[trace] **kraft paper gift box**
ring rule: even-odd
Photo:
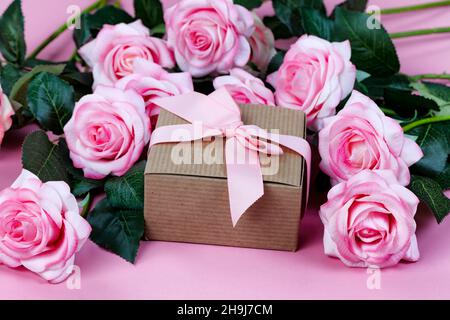
[[[202,158],[205,152],[212,152],[212,143],[224,143],[225,138],[212,138],[212,140],[192,142],[157,144],[151,147],[145,172],[145,204],[146,240],[170,241],[295,251],[298,247],[299,229],[302,213],[305,208],[305,180],[306,173],[304,159],[298,154],[282,146],[284,154],[278,156],[269,156],[259,153],[260,159],[267,167],[263,169],[264,195],[253,204],[242,216],[234,228],[232,223],[227,186],[227,175],[225,162],[208,164]],[[279,134],[291,135],[305,138],[305,115],[300,111],[262,105],[240,105],[243,124],[253,124],[269,131],[278,130]],[[181,118],[161,108],[157,127],[189,123]],[[180,161],[173,161],[173,154],[192,157],[187,164]],[[200,157],[201,160],[194,164],[195,156]],[[184,153],[179,150],[191,150],[191,154]],[[274,171],[278,163],[278,170]]]

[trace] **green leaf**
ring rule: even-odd
[[[82,217],[86,217],[87,213],[88,214],[92,201],[91,195],[88,193],[83,200],[82,200],[78,202],[78,206],[81,210],[80,214]]]
[[[368,90],[366,86],[361,82],[357,80],[355,81],[354,90],[356,90],[367,96],[369,95],[368,92]]]
[[[360,70],[356,70],[356,80],[360,82],[361,82],[367,79],[371,76],[370,74],[364,71]]]
[[[85,44],[91,39],[96,37],[98,33],[102,28],[106,24],[111,25],[115,25],[121,23],[129,23],[134,21],[134,18],[129,15],[126,11],[120,9],[115,6],[110,5],[102,8],[98,10],[93,14],[85,14],[81,15],[80,28],[74,30],[73,37],[75,43],[78,49]]]
[[[51,73],[56,75],[60,75],[63,71],[66,65],[64,64],[58,64],[54,65],[38,65],[29,72],[24,74],[21,78],[17,80],[11,90],[10,96],[13,100],[17,101],[23,105],[25,105],[27,100],[27,92],[29,83],[35,75],[42,72],[46,72]]]
[[[408,89],[408,90],[388,88],[384,90],[384,99],[385,105],[394,111],[401,116],[406,117],[410,117],[416,115],[423,116],[427,114],[432,110],[439,110],[439,106],[433,100],[425,98],[419,95],[413,94],[412,90]]]
[[[29,85],[27,98],[29,109],[43,128],[51,131],[56,134],[62,134],[65,125],[71,117],[74,106],[74,89],[66,82],[60,79],[56,76],[47,72],[43,72],[36,76]]]
[[[447,165],[447,161],[450,150],[450,122],[444,122],[440,123],[434,123],[417,127],[407,133],[418,136],[416,142],[421,148],[425,156],[410,169],[415,173],[426,176],[438,176],[444,171]]]
[[[130,209],[143,210],[144,202],[144,173],[146,161],[141,161],[130,169],[123,177],[115,177],[108,180],[105,185],[105,191],[109,200],[109,202],[112,206],[120,208],[126,208]]]
[[[274,16],[270,17],[265,17],[263,18],[263,22],[265,26],[272,30],[272,32],[274,35],[275,39],[288,39],[293,37],[293,36],[289,29],[285,24],[281,22],[277,16]]]
[[[82,170],[74,168],[69,152],[66,141],[61,138],[57,144],[50,141],[47,135],[44,131],[37,131],[28,135],[25,140],[22,149],[22,161],[24,168],[34,173],[43,181],[64,181],[70,185],[72,194],[76,196],[84,196],[92,190],[100,188],[104,186],[104,180],[96,180],[85,178],[83,174]]]
[[[438,116],[450,115],[450,87],[442,84],[437,83],[425,82],[416,82],[411,84],[411,87],[418,91],[420,95],[424,97],[432,100],[436,102],[439,107],[439,111],[433,113],[433,115]]]
[[[165,34],[166,30],[165,24],[163,23],[158,25],[157,25],[151,29],[151,35],[154,36],[163,36]]]
[[[97,189],[102,188],[104,184],[104,180],[97,180],[85,178],[81,178],[78,180],[72,177],[71,177],[70,181],[72,193],[76,196],[81,196],[87,194],[93,190]]]
[[[351,59],[358,69],[363,70],[374,76],[387,76],[395,74],[399,71],[400,65],[398,57],[394,46],[388,34],[382,25],[377,28],[368,28],[368,21],[374,18],[366,14],[348,10],[338,7],[335,11],[336,17],[335,21],[334,36],[335,40],[340,41],[349,40],[352,48],[352,57]]]
[[[327,40],[331,40],[333,27],[333,21],[326,16],[322,11],[305,7],[301,7],[300,11],[302,19],[302,26],[305,32],[310,35],[314,35]]]
[[[4,93],[9,96],[14,85],[17,81],[24,73],[23,71],[11,64],[7,64],[1,69],[0,74],[0,82]]]
[[[93,14],[89,16],[88,20],[89,27],[93,36],[95,37],[105,24],[114,25],[121,23],[130,23],[134,21],[134,18],[130,16],[127,12],[114,6],[110,5],[102,8],[97,11]]]
[[[22,148],[22,161],[23,167],[36,175],[44,182],[51,181],[64,181],[69,184],[69,176],[67,170],[67,160],[64,151],[57,145],[51,142],[50,141],[47,135],[44,131],[37,131],[30,133],[25,139]]]
[[[437,182],[432,179],[426,177],[418,176],[411,176],[411,182],[409,186],[412,192],[416,194],[420,200],[424,201],[433,212],[438,223],[441,223],[446,216],[450,213],[450,200],[443,194],[443,190]]]
[[[75,43],[77,47],[78,48],[82,47],[85,44],[92,38],[92,36],[89,24],[89,19],[90,15],[85,13],[80,16],[80,28],[76,28],[73,32],[73,38]]]
[[[261,0],[234,0],[234,4],[240,5],[250,10],[257,8],[259,8],[262,4],[263,1]]]
[[[433,178],[435,180],[440,184],[443,190],[449,190],[450,188],[450,162],[447,162],[446,166],[443,171]]]
[[[35,58],[28,58],[30,59],[26,59],[23,65],[24,68],[28,69],[32,69],[38,66],[43,65],[68,65],[69,63],[70,62],[56,61],[47,60]]]
[[[287,0],[273,0],[272,2],[277,16],[282,23],[288,28],[290,33],[295,36],[299,36],[304,33],[304,31],[301,25],[301,18],[300,14],[299,7],[290,6],[291,1]]]
[[[63,73],[61,76],[62,79],[68,82],[73,85],[77,85],[82,86],[89,88],[91,88],[93,84],[93,74],[90,72],[80,72],[76,71],[78,72],[71,72]]]
[[[105,199],[96,205],[94,210],[89,214],[87,219],[92,228],[90,239],[100,246],[117,254],[129,262],[134,263],[138,250],[140,241],[144,233],[144,218],[142,210],[137,210],[119,209],[115,208],[110,204],[108,199]]]
[[[339,6],[348,10],[362,12],[364,12],[367,6],[368,2],[368,0],[347,0],[340,4],[339,5]]]
[[[372,76],[362,80],[362,82],[368,90],[368,95],[373,99],[383,99],[386,89],[410,90],[410,82],[407,76],[397,74],[392,76],[386,77],[374,77]]]
[[[273,0],[272,3],[276,14],[280,21],[286,25],[292,34],[297,36],[304,33],[303,29],[301,25],[301,15],[300,8],[304,7],[318,10],[324,13],[326,12],[324,5],[322,0]]]
[[[267,74],[270,74],[278,70],[283,62],[285,54],[285,52],[283,51],[277,51],[277,52],[272,58],[268,66],[267,70]]]
[[[4,13],[2,17],[0,17],[0,51],[5,59],[10,62],[18,65],[22,64],[25,58],[26,50],[26,45],[24,35],[24,19],[21,7],[21,0],[14,0]]]
[[[163,13],[163,9],[160,0],[134,0],[134,4],[135,14],[136,18],[141,19],[145,26],[151,29],[156,26],[164,23]]]

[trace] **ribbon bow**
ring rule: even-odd
[[[234,227],[247,209],[264,194],[264,186],[258,152],[273,155],[282,155],[283,151],[278,145],[282,145],[296,152],[305,159],[307,166],[307,191],[309,187],[310,175],[311,150],[307,141],[299,137],[278,134],[274,135],[254,125],[243,125],[240,109],[226,89],[222,88],[207,96],[200,93],[194,92],[171,97],[155,99],[154,103],[189,122],[188,124],[164,126],[156,129],[152,134],[150,147],[156,144],[192,141],[215,136],[222,136],[226,138],[225,147],[225,157],[230,208],[232,221]],[[174,132],[180,129],[188,134],[175,137]],[[201,123],[203,130],[194,130],[194,123]]]

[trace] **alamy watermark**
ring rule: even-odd
[[[368,5],[366,12],[370,13],[368,19],[367,17],[366,25],[369,30],[380,29],[381,29],[381,8],[375,5],[370,5],[369,7]]]
[[[69,5],[67,8],[66,12],[69,16],[66,21],[67,28],[70,30],[79,29],[81,29],[81,15],[82,9],[77,5]]]
[[[179,128],[173,131],[171,135],[172,141],[182,141],[171,147],[171,160],[175,165],[208,164],[206,165],[222,164],[233,165],[255,165],[259,164],[263,175],[276,175],[279,170],[279,158],[277,154],[277,150],[281,150],[277,141],[279,141],[279,130],[273,130],[267,131],[254,126],[243,126],[233,129],[228,129],[223,132],[217,129],[208,129],[199,122],[192,123],[192,130],[183,128]],[[235,138],[235,143],[226,142],[227,138]],[[207,136],[202,139],[196,139],[194,138]],[[229,155],[225,161],[225,154]]]
[[[366,281],[367,289],[372,290],[380,290],[381,288],[381,269],[379,268],[374,267],[371,267],[367,268],[367,274],[369,275]]]
[[[73,270],[71,274],[67,279],[66,281],[66,285],[67,289],[72,290],[81,290],[81,269],[79,266],[75,265],[73,266]]]

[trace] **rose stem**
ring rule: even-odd
[[[402,7],[390,8],[381,9],[379,12],[381,14],[394,14],[406,12],[415,11],[425,9],[434,8],[444,6],[448,6],[450,5],[450,1],[436,1],[438,2],[433,2],[429,3],[414,5]],[[373,14],[375,12],[369,12],[369,14]]]
[[[54,40],[57,38],[64,32],[68,29],[68,25],[69,24],[65,23],[62,25],[53,33],[47,38],[29,55],[28,59],[35,59],[39,54],[44,49]],[[92,11],[100,8],[104,6],[108,3],[108,0],[99,0],[94,3],[88,7],[84,9],[81,13],[81,15]]]
[[[441,122],[446,121],[450,121],[450,116],[434,116],[436,117],[432,117],[418,120],[408,124],[403,127],[403,131],[405,132],[409,131],[414,128],[419,126],[431,123]]]
[[[402,38],[407,37],[425,35],[432,34],[445,33],[450,32],[450,27],[442,27],[440,28],[421,29],[417,30],[403,32],[393,33],[389,34],[392,39],[398,38]]]
[[[424,79],[443,79],[450,80],[450,74],[445,74],[421,74],[409,77],[412,81],[416,81]]]

